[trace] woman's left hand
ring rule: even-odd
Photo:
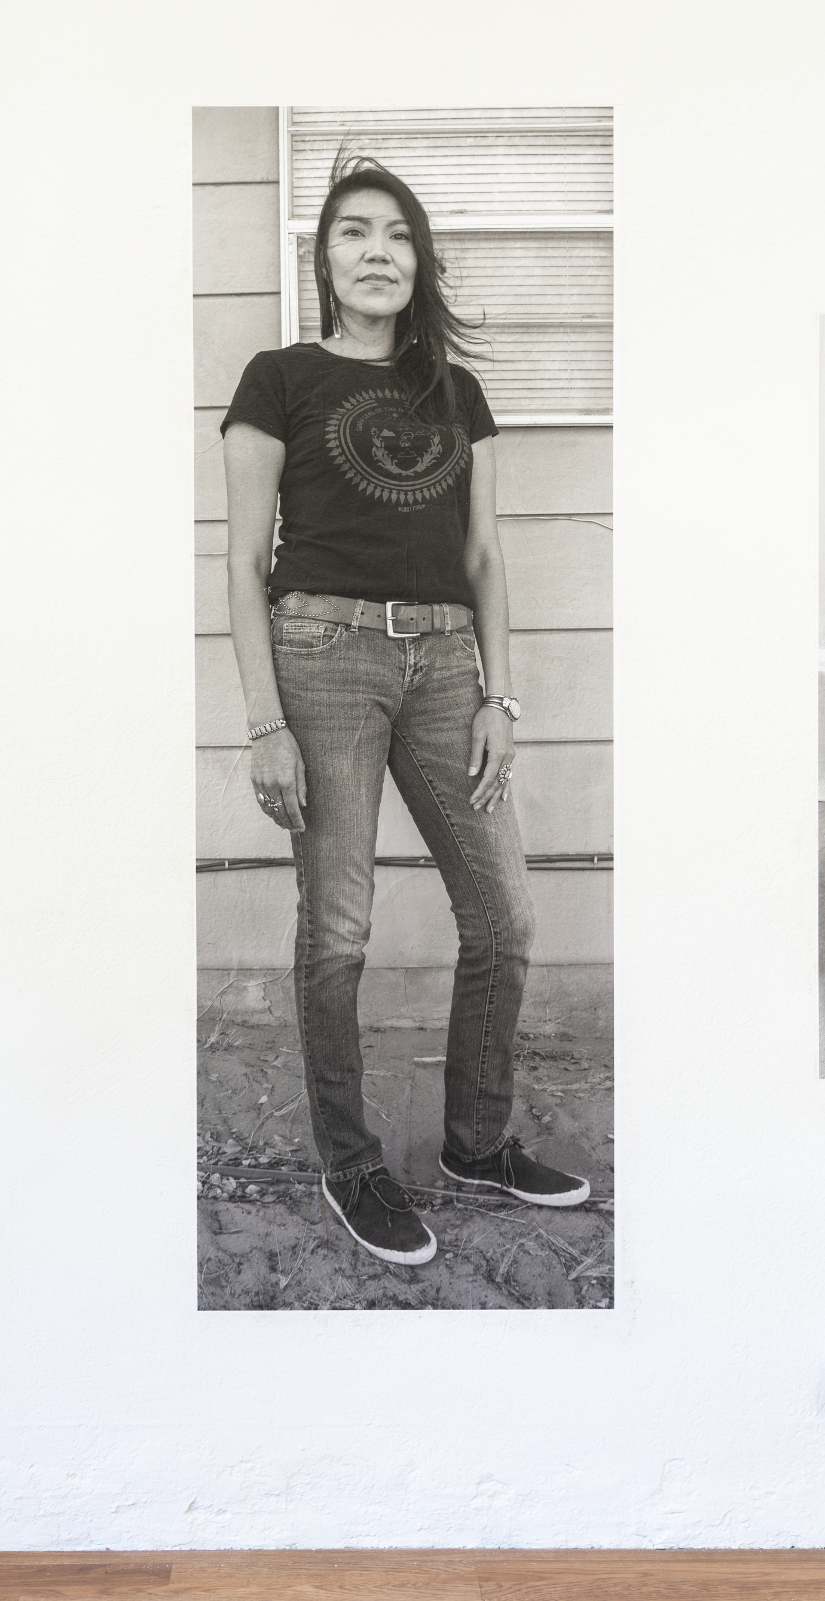
[[[470,797],[470,803],[476,811],[482,808],[491,813],[500,801],[507,801],[509,794],[509,779],[503,784],[498,777],[503,766],[512,764],[515,752],[511,720],[503,709],[483,705],[474,718],[472,729],[472,743],[469,776],[475,776],[483,768],[476,788]]]

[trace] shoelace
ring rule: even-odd
[[[369,1187],[381,1203],[390,1211],[402,1213],[413,1209],[414,1203],[408,1192],[394,1180],[386,1170],[378,1170],[370,1172],[361,1172],[354,1177],[346,1194],[341,1203],[342,1210],[346,1216],[356,1209],[363,1188]],[[404,1204],[396,1205],[383,1194],[378,1187],[381,1181],[388,1182],[400,1196]]]

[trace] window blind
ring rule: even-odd
[[[326,194],[328,176],[341,139],[350,133],[353,152],[372,155],[409,184],[428,212],[446,216],[476,213],[609,213],[612,208],[612,142],[609,130],[580,128],[446,130],[355,129],[344,126],[315,133],[293,131],[292,216],[309,220],[317,217]]]
[[[449,272],[451,301],[457,313],[477,323],[481,342],[468,346],[469,362],[483,381],[494,416],[566,411],[610,414],[612,365],[612,238],[610,234],[553,233],[439,235],[436,241]],[[319,310],[313,268],[314,236],[304,235],[298,238],[299,338],[313,341],[320,337]]]

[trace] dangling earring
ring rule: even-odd
[[[408,328],[408,332],[412,334],[413,326],[413,321],[415,308],[414,295],[410,302],[410,312]],[[418,343],[418,335],[413,333],[412,341],[413,345]]]
[[[342,335],[342,329],[338,317],[335,303],[331,291],[329,291],[330,304],[331,312],[333,335],[336,339],[341,339]]]

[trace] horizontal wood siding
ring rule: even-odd
[[[289,867],[198,874],[199,963],[208,968],[289,968],[292,964],[297,896],[294,871]],[[428,869],[378,867],[367,963],[371,967],[454,967],[457,955],[457,934],[447,894],[439,873]],[[609,962],[612,954],[612,873],[595,870],[590,872],[549,872],[530,875],[539,926],[531,957],[538,965]]]
[[[240,373],[253,356],[262,349],[273,349],[280,346],[281,294],[235,296],[223,295],[197,297],[194,303],[194,345],[195,349],[194,382],[195,402],[198,407],[226,407],[234,392]]]
[[[198,186],[193,190],[193,270],[195,294],[261,293],[276,292],[280,289],[278,184],[231,184]]]
[[[194,547],[196,555],[226,555],[227,547],[227,523],[221,520],[209,521],[195,521],[194,528],[195,532]]]
[[[272,107],[201,107],[193,110],[193,181],[197,184],[278,182],[278,110]]]
[[[499,515],[571,515],[612,510],[612,430],[606,426],[549,428],[507,428],[496,441],[497,507]]]
[[[500,523],[500,536],[506,564],[512,630],[610,628],[612,619],[611,532],[606,523],[527,519]],[[195,584],[196,630],[198,634],[229,633],[225,555],[205,554],[196,557]],[[225,524],[203,525],[221,530],[225,536]]]
[[[611,635],[603,632],[513,634],[511,640],[512,677],[525,701],[517,732],[517,740],[610,739],[612,723],[611,670]],[[199,636],[196,641],[197,744],[202,745],[239,745],[245,736],[246,716],[231,640],[224,635]]]
[[[578,742],[567,744],[526,744],[519,747],[518,780],[512,792],[527,854],[590,853],[604,855],[612,850],[612,746]],[[202,858],[289,856],[289,839],[259,808],[252,792],[248,749],[200,748],[197,753],[197,855]],[[377,850],[379,855],[428,855],[428,850],[388,774],[380,812]]]
[[[547,428],[506,428],[496,440],[497,504],[500,516],[571,516],[609,512],[612,508],[612,429],[599,426]],[[225,520],[227,514],[219,429],[226,407],[198,410],[196,418],[196,518],[200,520]]]
[[[225,408],[213,410],[196,409],[194,417],[194,500],[196,521],[207,520],[226,520],[227,514],[225,477],[223,464],[222,443],[219,427]]]

